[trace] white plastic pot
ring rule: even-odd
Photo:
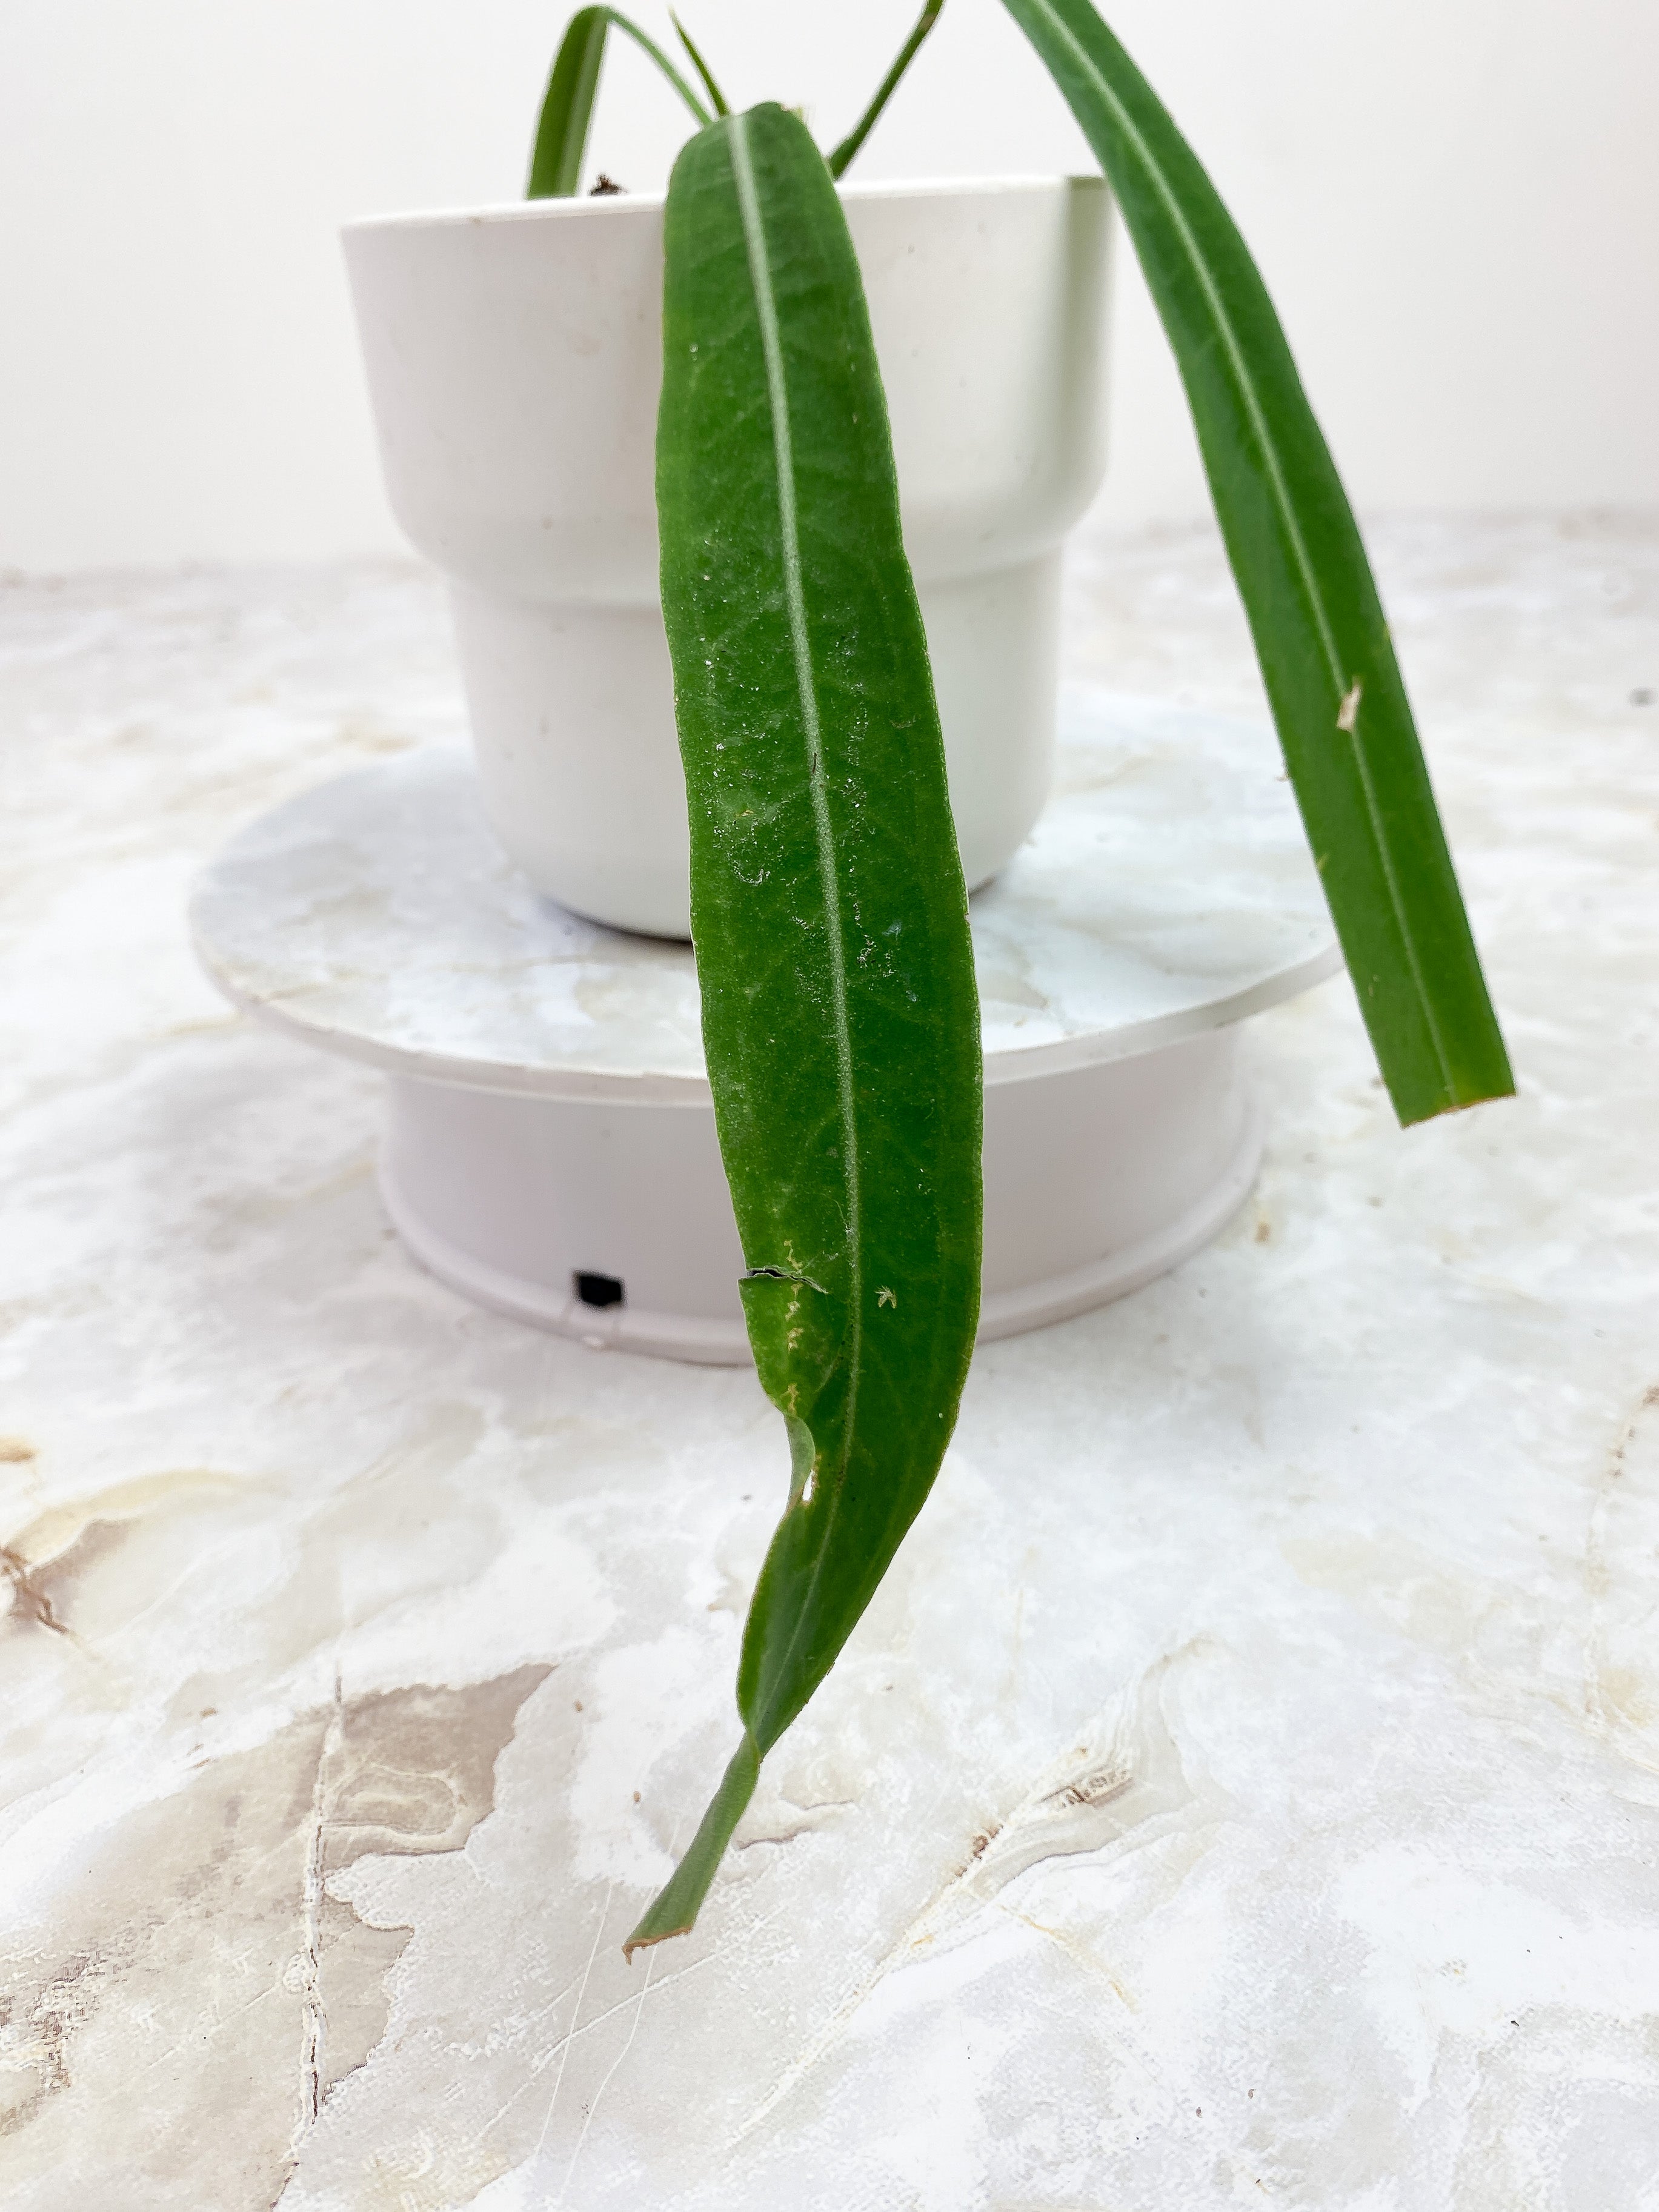
[[[388,488],[400,526],[448,580],[487,815],[506,848],[538,890],[595,921],[668,937],[689,935],[686,808],[659,597],[653,453],[660,374],[662,199],[641,195],[369,220],[347,228],[345,247]],[[970,887],[994,876],[1029,834],[1048,794],[1054,732],[1060,543],[1097,491],[1104,464],[1103,348],[1109,223],[1105,186],[1096,178],[843,187],[890,406],[907,545],[928,634],[963,863]]]

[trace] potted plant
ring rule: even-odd
[[[826,159],[798,117],[769,103],[736,115],[683,30],[701,94],[636,27],[604,6],[574,16],[553,66],[524,210],[356,227],[347,242],[393,496],[413,537],[452,574],[474,725],[497,824],[539,884],[605,921],[672,932],[687,866],[709,1082],[746,1267],[741,1292],[761,1382],[784,1415],[793,1460],[789,1495],[750,1608],[738,1676],[739,1745],[690,1846],[628,1948],[689,1929],[755,1784],[761,1759],[823,1680],[925,1499],[948,1443],[973,1342],[979,1292],[981,1059],[965,891],[1012,852],[1042,802],[1052,726],[1054,554],[1097,475],[1103,193],[1078,184],[858,197],[836,185],[940,10],[931,0],[858,126]],[[1099,156],[1176,351],[1298,805],[1390,1097],[1407,1123],[1513,1088],[1382,612],[1352,514],[1258,274],[1199,161],[1088,0],[1006,0]],[[662,206],[574,200],[606,36],[634,37],[673,81],[696,123]],[[922,366],[915,406],[890,337],[893,429],[877,339],[903,327]],[[1014,244],[994,284],[975,284],[970,258],[999,230]]]
[[[672,938],[690,935],[688,813],[660,602],[653,452],[661,380],[664,204],[660,196],[609,195],[536,198],[507,209],[386,218],[351,227],[346,244],[387,483],[405,533],[447,574],[485,810],[507,850],[539,890],[594,921]],[[1026,178],[932,187],[850,187],[844,201],[875,329],[902,486],[905,544],[927,632],[963,868],[974,889],[1007,863],[1048,796],[1058,667],[1060,543],[1097,490],[1104,463],[1103,349],[1110,206],[1101,179]]]

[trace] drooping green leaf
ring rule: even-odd
[[[1005,0],[1072,106],[1114,190],[1183,376],[1224,541],[1246,609],[1292,784],[1377,1060],[1400,1120],[1409,1122],[1513,1091],[1513,1079],[1468,922],[1389,631],[1352,514],[1260,275],[1204,169],[1146,82],[1088,0]]]
[[[944,0],[927,0],[920,17],[862,115],[851,131],[826,157],[832,177],[839,179],[859,152],[920,48],[932,29],[942,9]]]
[[[637,25],[610,6],[582,7],[571,18],[555,58],[538,126],[526,197],[530,199],[572,196],[579,191],[583,161],[604,57],[607,32],[613,27],[626,33],[649,56],[673,85],[701,126],[710,120],[708,113],[668,57]]]
[[[749,1272],[741,1290],[761,1382],[785,1416],[793,1464],[788,1502],[762,1571],[746,1627],[737,1693],[744,1737],[693,1845],[630,1939],[629,1948],[688,1929],[753,1786],[759,1762],[826,1674],[929,1491],[952,1428],[973,1341],[979,1297],[981,1064],[967,910],[922,627],[902,544],[885,407],[854,249],[827,167],[799,120],[769,104],[720,122],[681,152],[668,194],[658,492],[663,595],[690,810],[693,925],[717,1126]]]

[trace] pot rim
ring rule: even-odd
[[[340,227],[343,237],[395,228],[435,228],[541,221],[571,221],[586,215],[605,222],[629,214],[660,214],[665,204],[666,192],[654,191],[514,200],[469,207],[445,207],[395,211],[354,218]],[[856,181],[836,186],[842,198],[858,200],[984,197],[994,198],[1084,186],[1105,189],[1105,179],[1098,173],[1016,173],[1005,175]]]

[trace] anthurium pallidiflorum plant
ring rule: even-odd
[[[923,628],[902,541],[887,415],[856,258],[836,188],[944,4],[930,0],[859,124],[826,157],[797,115],[769,102],[733,114],[697,48],[676,22],[700,91],[639,27],[606,6],[573,17],[555,61],[532,159],[531,198],[576,191],[608,32],[633,38],[672,82],[697,125],[674,166],[665,208],[663,379],[656,453],[662,596],[690,816],[692,919],[709,1081],[747,1271],[740,1288],[760,1381],[785,1418],[793,1465],[788,1495],[748,1613],[736,1692],[742,1737],[690,1846],[629,1940],[629,1951],[690,1928],[769,1751],[823,1681],[930,1490],[951,1432],[975,1336],[979,1295],[982,1066],[968,917]],[[1406,1124],[1511,1091],[1510,1077],[1374,582],[1350,507],[1260,275],[1200,161],[1089,0],[1005,0],[1075,114],[1111,185],[1176,357],[1295,794],[1385,1084]]]

